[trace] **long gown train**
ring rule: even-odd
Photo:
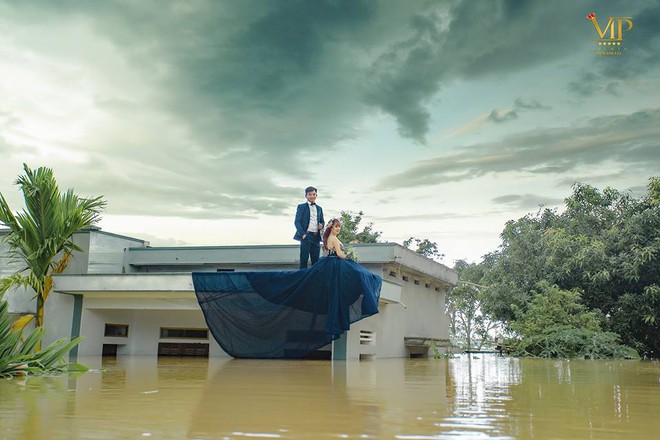
[[[305,270],[284,271],[193,272],[193,282],[197,298],[211,333],[222,348],[230,355],[237,358],[300,358],[340,337],[354,322],[377,313],[382,279],[354,262],[331,256],[319,260],[315,265]]]

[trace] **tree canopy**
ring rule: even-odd
[[[442,260],[446,254],[441,253],[436,242],[431,241],[428,239],[422,239],[411,237],[402,243],[404,247],[410,249],[414,242],[415,246],[416,244],[415,252],[428,258]]]
[[[475,349],[480,350],[491,338],[490,332],[498,327],[498,323],[486,313],[483,307],[487,288],[482,283],[487,267],[484,263],[469,263],[464,260],[457,260],[454,268],[459,274],[459,284],[448,291],[446,299],[446,310],[450,320],[450,335],[454,343],[468,350]]]
[[[489,286],[485,310],[495,318],[505,323],[510,330],[532,334],[523,330],[530,322],[523,324],[527,315],[534,315],[533,310],[553,307],[557,310],[580,306],[578,316],[592,314],[601,318],[599,328],[619,335],[624,344],[634,348],[640,353],[660,354],[660,177],[650,178],[647,195],[637,198],[610,188],[600,190],[588,185],[574,184],[572,195],[566,199],[566,209],[561,213],[547,208],[507,223],[501,235],[502,243],[498,251],[489,256],[491,265],[484,277],[484,283]],[[593,325],[571,323],[570,314],[564,316],[555,324],[596,331]],[[564,299],[556,303],[548,302],[551,294]],[[537,328],[548,328],[546,323]]]
[[[340,220],[342,224],[342,228],[338,236],[340,241],[345,244],[358,243],[378,243],[383,232],[375,231],[374,228],[373,223],[369,223],[360,229],[360,224],[362,221],[364,214],[363,210],[356,213],[349,211],[341,211]]]

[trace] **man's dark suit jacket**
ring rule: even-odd
[[[306,234],[310,219],[310,208],[308,203],[303,203],[299,205],[298,204],[294,224],[296,228],[296,232],[293,238],[296,240],[301,241],[302,235]],[[317,222],[325,226],[322,208],[318,204],[314,206],[316,206],[317,210]],[[318,240],[321,241],[322,239],[322,234],[320,233],[324,230],[320,229],[318,236]]]

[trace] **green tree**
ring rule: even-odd
[[[502,244],[497,252],[491,255],[493,265],[484,278],[484,284],[489,285],[486,308],[495,317],[515,327],[515,323],[529,307],[539,290],[539,283],[544,282],[563,290],[580,292],[579,302],[585,306],[587,311],[598,313],[602,318],[603,330],[619,333],[624,344],[643,352],[660,353],[660,203],[660,178],[654,176],[649,182],[647,195],[637,198],[610,188],[601,191],[588,185],[576,184],[563,212],[547,209],[507,223],[502,234]]]
[[[491,331],[498,327],[498,323],[487,314],[483,306],[484,304],[486,287],[481,284],[487,267],[486,263],[468,263],[464,260],[457,260],[454,267],[459,276],[458,285],[449,290],[446,300],[446,310],[450,320],[450,333],[453,340],[461,343],[466,350],[476,349],[480,350],[491,337]]]
[[[415,252],[428,258],[442,260],[445,255],[439,251],[437,243],[433,242],[428,239],[419,239],[414,237],[411,237],[403,242],[403,247],[410,249],[414,242],[416,246]]]
[[[550,285],[542,280],[531,293],[532,299],[524,310],[513,307],[517,319],[511,324],[511,328],[521,336],[528,337],[540,334],[545,329],[559,325],[596,331],[601,331],[602,315],[593,311],[589,311],[585,305],[580,302],[580,293],[576,290],[563,290],[555,285]]]
[[[488,263],[489,269],[484,276],[483,283],[489,286],[488,293],[484,305],[486,309],[494,318],[504,322],[512,322],[516,319],[512,307],[524,308],[530,298],[530,293],[540,279],[544,279],[545,273],[545,250],[543,246],[544,234],[544,229],[553,224],[556,214],[552,211],[546,209],[535,216],[528,215],[515,221],[508,221],[501,235],[502,243],[499,250],[486,256]]]
[[[10,230],[4,238],[9,245],[9,256],[21,262],[23,267],[7,278],[0,280],[0,295],[14,287],[30,288],[35,292],[37,304],[35,320],[36,327],[43,326],[44,306],[52,287],[52,275],[63,272],[73,252],[82,250],[72,242],[72,235],[82,229],[94,225],[106,203],[101,197],[91,198],[81,198],[70,189],[62,194],[59,189],[52,170],[43,166],[34,170],[24,164],[25,174],[19,176],[15,182],[20,188],[24,196],[25,210],[15,215],[2,194],[0,194],[0,219]]]
[[[521,337],[510,347],[515,355],[543,357],[582,358],[638,358],[637,353],[631,348],[621,345],[619,335],[601,330],[602,314],[588,309],[580,300],[580,293],[576,290],[567,291],[542,280],[532,294],[532,298],[525,310],[514,308],[517,318],[510,327]]]
[[[341,242],[345,244],[356,243],[378,243],[382,233],[374,230],[373,223],[369,223],[360,230],[360,224],[362,221],[364,215],[364,211],[359,211],[357,214],[350,211],[341,211],[340,218],[342,224],[342,228],[338,237]]]

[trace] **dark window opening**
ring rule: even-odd
[[[301,359],[310,360],[331,360],[332,358],[332,352],[329,350],[316,350],[312,352],[301,358]]]
[[[193,339],[208,339],[208,329],[182,328],[160,328],[160,338],[170,338]]]
[[[109,337],[128,337],[128,332],[129,326],[124,324],[110,324],[106,323],[105,326],[104,336]]]
[[[116,344],[103,344],[102,349],[102,356],[107,357],[116,357],[117,355],[118,345]]]
[[[158,343],[158,356],[167,356],[190,357],[209,357],[209,344],[199,343]]]

